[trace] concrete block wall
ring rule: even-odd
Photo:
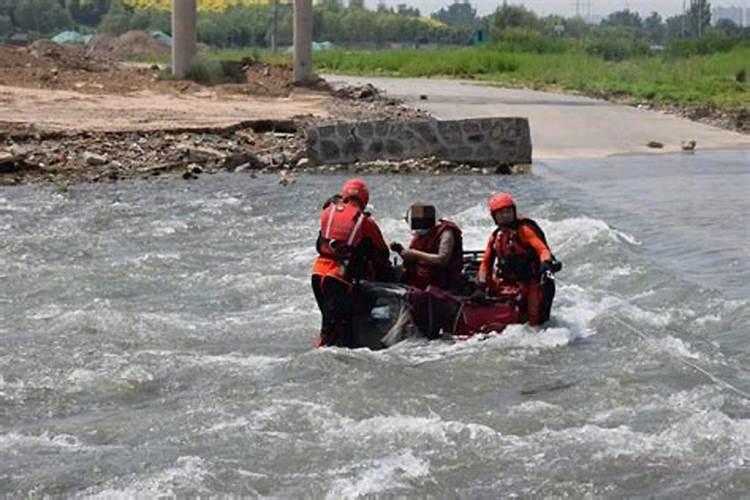
[[[349,163],[382,160],[401,160],[434,156],[442,160],[485,166],[527,164],[531,163],[532,148],[529,124],[527,118],[503,117],[446,121],[430,120],[416,120],[400,121],[388,120],[365,122],[343,123],[306,129],[307,145],[307,155],[314,162],[320,164]]]

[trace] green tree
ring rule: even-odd
[[[323,10],[330,10],[339,11],[343,9],[343,4],[341,0],[319,0],[318,7]]]
[[[742,27],[738,26],[732,20],[728,19],[721,19],[715,24],[715,29],[726,36],[738,38],[742,36]]]
[[[642,28],[642,23],[640,15],[636,12],[632,12],[627,9],[626,10],[618,11],[611,13],[606,19],[602,21],[602,25],[626,28]]]
[[[121,34],[129,30],[130,26],[130,19],[131,15],[119,0],[113,0],[110,5],[110,9],[104,17],[98,27],[99,31],[115,35]]]
[[[537,29],[540,25],[539,20],[535,13],[522,6],[503,4],[492,14],[490,26],[491,31],[496,39],[501,36],[504,30],[512,28],[524,28]]]
[[[396,8],[396,13],[406,16],[417,17],[421,17],[420,9],[411,7],[406,4],[398,4]]]
[[[224,47],[228,45],[228,32],[217,21],[206,16],[202,16],[198,19],[196,27],[198,39],[202,42],[214,46]]]
[[[565,35],[574,38],[581,38],[590,34],[592,29],[590,25],[586,21],[579,17],[564,18],[563,25]]]
[[[72,28],[73,22],[69,12],[58,3],[57,0],[18,0],[13,13],[13,18],[17,26],[23,29],[48,34],[58,30]]]
[[[364,0],[349,0],[349,1],[348,5],[350,9],[365,9],[365,5]]]
[[[153,11],[150,9],[136,9],[133,14],[130,18],[130,30],[139,30],[148,31],[152,29],[151,24],[152,22],[151,17]]]
[[[470,28],[475,26],[478,21],[476,11],[467,0],[462,1],[456,0],[447,8],[442,8],[431,16],[449,26]]]
[[[65,6],[73,18],[75,22],[89,26],[96,26],[100,23],[102,19],[110,9],[110,0],[65,0]]]
[[[711,14],[711,8],[710,3],[706,0],[691,0],[690,7],[687,13],[688,35],[690,37],[701,37],[707,30],[710,26]]]
[[[662,44],[664,41],[666,28],[661,16],[657,12],[653,12],[650,16],[644,20],[643,25],[644,34],[652,44]]]
[[[665,24],[665,39],[670,41],[688,37],[687,16],[683,15],[676,15],[666,19]]]
[[[5,15],[0,15],[0,40],[5,38],[12,34],[13,28],[13,24],[9,16]]]
[[[0,16],[10,17],[12,15],[15,5],[15,0],[0,0]]]

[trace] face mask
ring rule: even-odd
[[[417,237],[420,237],[425,235],[429,233],[430,231],[430,229],[414,229],[413,231],[412,229],[412,234]]]

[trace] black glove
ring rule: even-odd
[[[540,268],[540,275],[543,276],[553,272],[553,264],[551,260],[546,260],[541,263]]]
[[[540,268],[540,274],[539,280],[541,284],[544,284],[551,280],[554,281],[553,273],[554,273],[560,270],[562,266],[559,262],[550,260],[546,260],[541,263]]]
[[[395,241],[390,244],[390,249],[394,252],[399,255],[401,255],[404,250],[404,249],[403,245]]]

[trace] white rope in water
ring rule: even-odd
[[[709,371],[677,354],[663,349],[658,350],[663,351],[678,361],[702,374],[719,386],[732,392],[746,399],[750,400],[750,393],[744,391],[717,376]],[[653,340],[650,336],[618,317],[613,313],[606,310],[603,312],[622,326],[633,332],[652,346],[655,347]],[[626,304],[629,302],[615,295],[611,295],[622,304]],[[567,284],[557,279],[555,280],[562,285]]]

